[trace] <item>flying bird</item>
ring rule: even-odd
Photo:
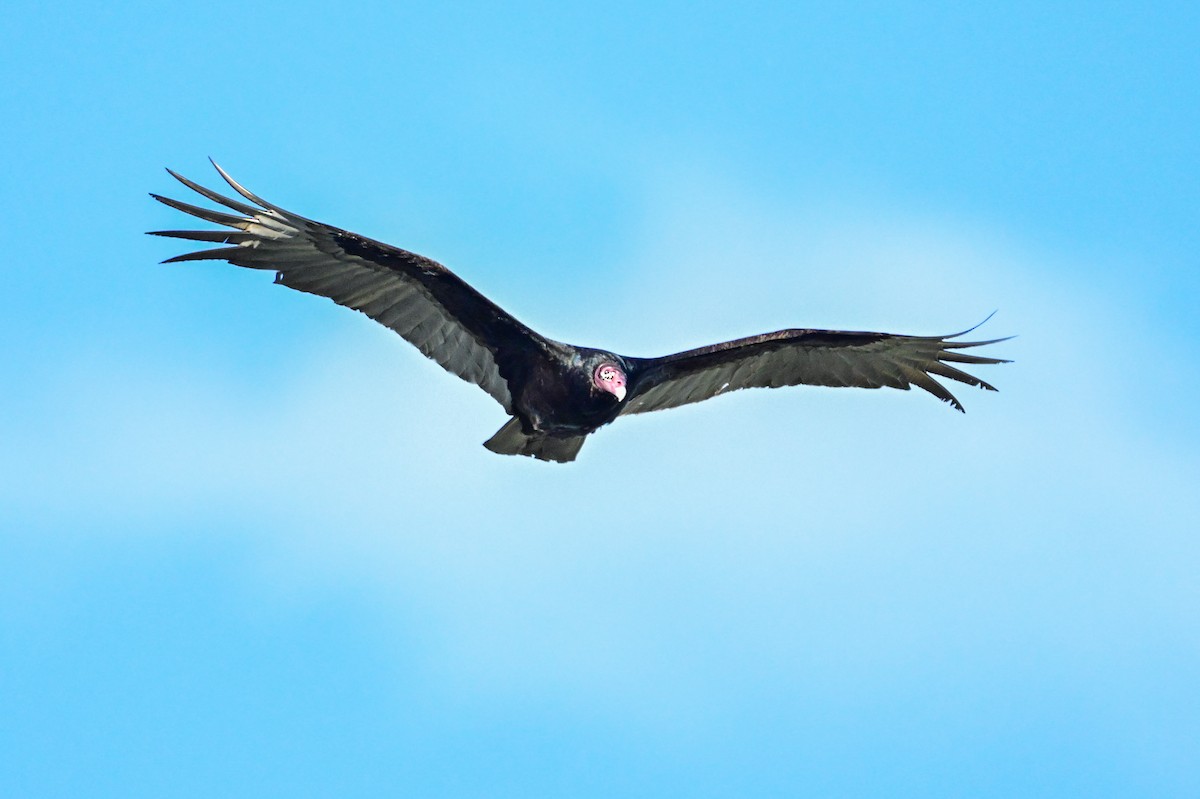
[[[163,261],[224,260],[241,267],[274,271],[276,284],[329,298],[390,328],[448,371],[482,388],[512,416],[484,445],[493,452],[559,462],[573,462],[588,435],[620,416],[678,407],[744,388],[806,385],[905,389],[915,385],[963,412],[963,406],[934,376],[994,391],[994,387],[954,366],[1005,363],[1002,359],[969,354],[962,350],[1006,340],[956,341],[971,330],[943,337],[791,328],[720,343],[657,358],[640,358],[551,340],[526,326],[442,265],[423,256],[286,211],[246,190],[214,162],[217,172],[245,202],[219,194],[167,169],[172,176],[200,195],[234,213],[209,209],[155,194],[150,195],[166,205],[226,229],[152,231],[153,235],[230,245],[183,254]]]

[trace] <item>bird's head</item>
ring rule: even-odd
[[[615,396],[618,402],[623,401],[626,395],[627,376],[620,366],[610,361],[605,361],[596,367],[593,376],[593,385],[602,391],[610,393]]]

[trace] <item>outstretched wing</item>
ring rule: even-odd
[[[656,359],[629,359],[634,368],[624,414],[666,409],[700,401],[734,390],[756,387],[779,387],[803,384],[826,386],[871,388],[890,387],[908,390],[914,384],[963,412],[963,406],[933,375],[994,391],[995,387],[949,364],[954,363],[978,365],[1008,362],[1001,359],[967,354],[960,350],[1008,340],[961,342],[953,340],[971,331],[945,336],[921,337],[879,333],[795,329],[779,331],[708,346]]]
[[[201,231],[153,231],[155,235],[234,245],[188,253],[163,261],[224,260],[242,267],[276,271],[275,282],[305,292],[324,296],[369,316],[399,334],[448,371],[481,387],[511,413],[513,404],[508,381],[521,372],[529,352],[545,348],[547,341],[511,316],[443,266],[425,257],[294,214],[258,198],[236,182],[213,162],[221,177],[253,206],[221,195],[168,170],[172,176],[204,197],[237,213],[218,212],[154,194],[156,200],[200,219],[233,229]]]

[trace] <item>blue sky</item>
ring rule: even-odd
[[[0,794],[16,796],[1193,796],[1200,792],[1200,519],[1196,347],[1200,342],[1200,12],[1194,4],[709,4],[364,5],[336,11],[311,4],[14,5],[0,34],[0,137],[9,178],[0,184],[7,283],[0,302],[0,730]],[[209,155],[271,202],[438,258],[530,325],[555,338],[647,356],[791,325],[944,334],[998,312],[982,333],[1020,336],[994,349],[1016,363],[986,370],[1000,394],[963,390],[964,417],[919,392],[759,391],[624,421],[594,436],[566,468],[493,455],[479,446],[505,419],[495,404],[366,319],[222,264],[159,265],[179,244],[141,235],[181,221],[145,193],[181,193],[162,166],[213,184]]]

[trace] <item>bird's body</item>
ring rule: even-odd
[[[493,451],[561,462],[574,460],[587,435],[622,415],[676,407],[742,388],[794,385],[923,388],[962,411],[962,406],[932,374],[994,391],[993,387],[947,363],[994,364],[1003,360],[960,352],[996,341],[956,342],[953,336],[919,337],[880,333],[795,329],[768,333],[657,358],[636,358],[550,340],[524,325],[443,266],[414,253],[287,212],[251,194],[216,167],[231,187],[255,206],[225,197],[171,172],[183,184],[240,215],[202,208],[153,194],[162,203],[234,231],[155,231],[156,235],[234,245],[180,255],[167,261],[222,259],[239,266],[276,271],[276,283],[326,297],[369,316],[402,336],[452,373],[485,389],[513,417],[484,445]]]

